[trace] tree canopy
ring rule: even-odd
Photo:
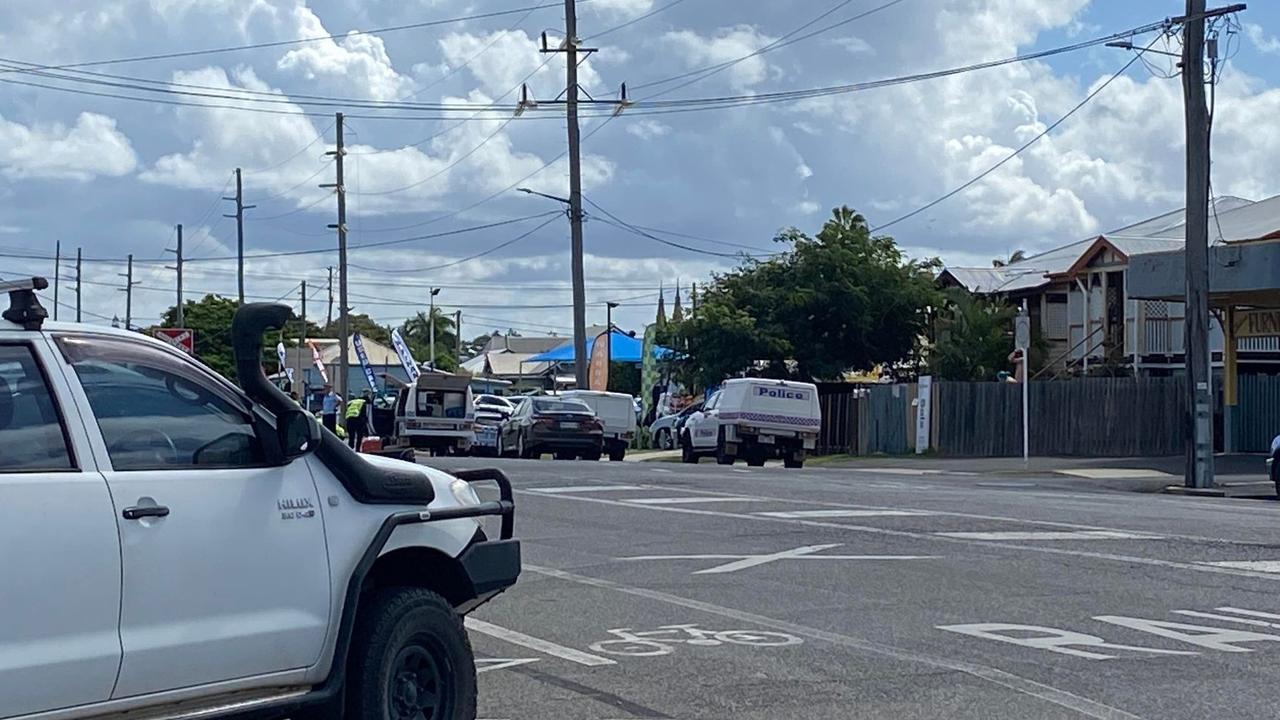
[[[757,371],[764,376],[822,380],[835,379],[847,370],[864,370],[910,357],[927,327],[927,307],[938,305],[941,297],[933,279],[938,260],[909,260],[890,236],[872,236],[865,218],[847,207],[840,207],[813,238],[792,228],[774,238],[784,250],[767,260],[749,259],[730,273],[715,276],[702,294],[696,314],[668,324],[661,341],[681,352],[674,373],[687,383],[704,386],[747,371]]]
[[[1007,356],[1013,349],[1013,329],[1014,309],[1001,302],[972,295],[962,289],[954,289],[947,293],[947,303],[939,312],[935,328],[936,340],[929,354],[929,370],[940,379],[965,381],[994,380],[999,371],[1014,369]]]

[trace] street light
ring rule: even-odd
[[[609,301],[606,302],[607,310],[607,325],[606,330],[611,333],[613,328],[612,318],[612,310],[620,306],[621,303]]]
[[[429,352],[430,356],[429,361],[431,370],[436,370],[435,333],[434,323],[435,313],[435,298],[440,292],[441,288],[430,288],[430,309],[428,318],[429,330]]]

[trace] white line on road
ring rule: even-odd
[[[880,510],[850,510],[828,509],[826,510],[783,511],[758,512],[753,514],[767,517],[793,519],[814,518],[888,517],[909,516],[926,516],[934,514],[929,512],[919,511]]]
[[[509,659],[499,658],[479,659],[475,659],[476,669],[476,673],[479,674],[495,670],[508,668],[537,662],[537,658],[531,658]]]
[[[632,586],[525,563],[525,570],[570,582],[624,593],[760,626],[865,652],[871,652],[897,659],[965,673],[1001,686],[1080,713],[1093,718],[1116,720],[1140,720],[1138,716],[1093,700],[994,668],[973,663],[932,656],[898,648],[861,638],[823,630],[650,589]]]
[[[809,519],[794,519],[774,518],[743,513],[670,506],[646,506],[602,498],[575,496],[565,496],[583,502],[655,511],[711,517],[752,520],[782,523],[852,532],[944,542],[980,545],[1014,550],[1072,557],[1081,557],[1130,565],[1134,564],[1270,580],[1280,580],[1280,573],[1261,572],[1243,568],[1221,567],[1205,563],[1187,562],[1148,557],[1037,545],[1029,545],[969,538],[954,538],[938,534]],[[985,516],[939,511],[939,515],[955,517],[971,517],[1055,526],[1071,526],[1061,523],[995,516]],[[1167,535],[1173,537],[1200,540],[1206,540],[1195,536]],[[781,502],[796,502],[782,498],[760,497]],[[813,503],[838,506],[838,503]]]
[[[730,560],[734,561],[706,569],[697,571],[693,574],[720,574],[734,572],[782,560],[794,559],[809,560],[869,560],[874,561],[897,560],[933,559],[937,556],[891,555],[815,555],[817,553],[840,546],[839,543],[806,546],[774,553],[753,555],[717,554],[665,555],[631,556],[619,559],[632,561],[641,560],[676,560],[697,559]]]
[[[528,488],[528,491],[540,493],[553,494],[625,491],[645,489],[641,486],[633,485],[586,485],[584,486],[558,486],[550,487]]]
[[[611,665],[617,664],[614,660],[594,655],[505,628],[468,616],[465,620],[465,625],[468,630],[483,634],[555,657],[589,667]]]
[[[1256,561],[1233,561],[1207,562],[1202,564],[1218,567],[1253,570],[1251,571],[1270,573],[1280,573],[1280,560],[1260,560]]]
[[[704,497],[692,496],[689,497],[630,498],[622,498],[626,502],[647,505],[668,505],[725,502],[761,502],[761,500],[747,497]]]
[[[1105,540],[1128,539],[1159,539],[1160,536],[1116,531],[1006,531],[984,532],[946,532],[934,533],[940,536],[961,539],[1001,541],[1044,541],[1067,540]]]

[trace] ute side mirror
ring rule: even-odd
[[[285,411],[277,415],[277,425],[276,429],[283,462],[287,463],[297,458],[312,453],[319,447],[321,440],[321,429],[314,417],[299,408]]]

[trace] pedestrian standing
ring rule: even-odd
[[[347,403],[344,423],[348,442],[353,449],[359,451],[364,439],[368,434],[368,410],[371,406],[371,394],[366,390],[362,397],[354,398]]]
[[[324,386],[324,393],[322,401],[322,420],[324,427],[335,434],[337,433],[337,419],[340,400],[339,396],[335,393],[331,384],[327,383]]]

